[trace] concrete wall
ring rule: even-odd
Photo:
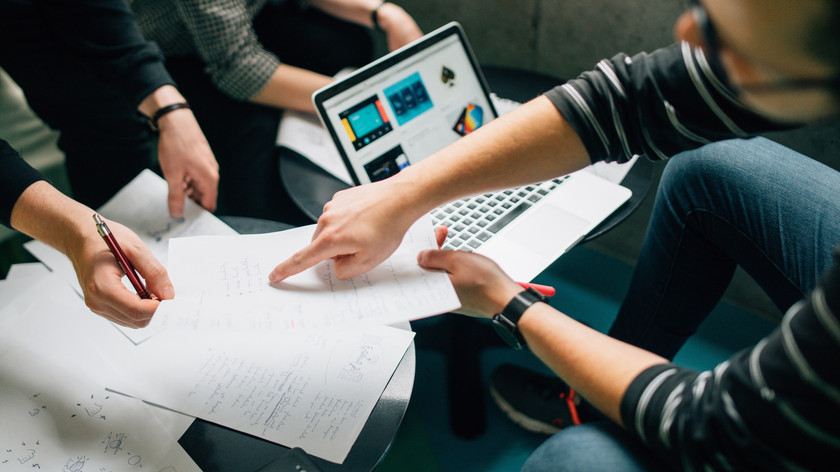
[[[593,67],[600,59],[610,57],[619,52],[633,53],[653,50],[673,42],[673,22],[683,12],[686,2],[674,0],[435,0],[393,0],[414,16],[423,30],[427,32],[453,20],[461,23],[481,64],[516,67],[539,72],[559,78],[571,78]],[[773,134],[769,137],[840,170],[840,123],[803,128],[792,132]],[[652,206],[654,188],[639,210],[618,228],[589,244],[595,248],[632,264],[636,262]],[[778,312],[766,296],[745,273],[738,271],[726,295],[727,301],[769,316],[779,316]],[[654,185],[658,183],[663,164],[656,163]]]

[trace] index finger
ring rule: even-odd
[[[206,173],[205,175],[191,176],[190,184],[197,192],[199,196],[199,204],[208,211],[215,211],[217,202],[218,190],[218,179],[217,174]]]
[[[269,275],[269,279],[270,283],[278,283],[286,278],[299,273],[313,266],[326,259],[340,255],[330,250],[328,246],[321,243],[321,240],[317,239],[291,256],[291,257],[277,265]]]
[[[174,218],[182,217],[184,208],[185,189],[184,174],[178,172],[178,174],[167,179],[169,189],[168,204],[170,215]]]

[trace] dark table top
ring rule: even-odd
[[[339,465],[311,456],[312,461],[324,472],[362,471],[369,472],[381,462],[391,445],[399,429],[408,406],[413,389],[415,370],[415,347],[412,343],[395,371],[343,464]],[[279,457],[287,455],[289,448],[197,418],[190,427],[178,441],[203,471],[236,472],[254,471]],[[249,234],[279,231],[292,227],[278,222],[242,217],[221,217],[220,219],[242,234]],[[397,327],[409,329],[409,322]]]
[[[346,184],[296,152],[283,148],[278,148],[279,170],[282,182],[291,198],[300,209],[315,222],[319,217],[325,204],[330,200],[335,193],[350,187]],[[500,97],[523,103],[564,82],[560,80],[540,73],[496,66],[483,66],[482,68],[491,91]],[[585,237],[581,243],[590,241],[614,228],[636,210],[646,195],[651,184],[653,167],[649,160],[640,157],[636,162],[621,183],[633,192],[631,198]]]

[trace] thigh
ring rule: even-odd
[[[589,471],[598,472],[602,471],[623,472],[671,470],[637,439],[621,428],[613,423],[604,421],[569,427],[552,436],[533,452],[522,468],[522,472],[585,472]]]
[[[611,335],[671,358],[720,299],[730,280],[736,265],[741,266],[761,285],[782,312],[814,287],[817,278],[830,264],[831,247],[840,239],[840,201],[833,197],[840,183],[840,173],[809,158],[763,138],[720,142],[675,156],[667,165],[656,198],[653,214],[628,294],[610,331]]]
[[[815,287],[817,277],[831,266],[831,248],[840,241],[840,201],[837,197],[837,190],[840,186],[840,173],[810,158],[764,138],[755,138],[747,141],[735,140],[718,143],[675,157],[663,181],[664,200],[682,226],[688,226],[692,217],[697,231],[755,278],[783,311]]]

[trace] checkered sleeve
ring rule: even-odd
[[[180,14],[191,37],[196,51],[206,65],[206,71],[215,85],[223,92],[237,100],[247,100],[257,94],[268,82],[271,76],[280,64],[279,58],[264,48],[259,41],[254,30],[248,4],[243,0],[193,0],[177,2]]]

